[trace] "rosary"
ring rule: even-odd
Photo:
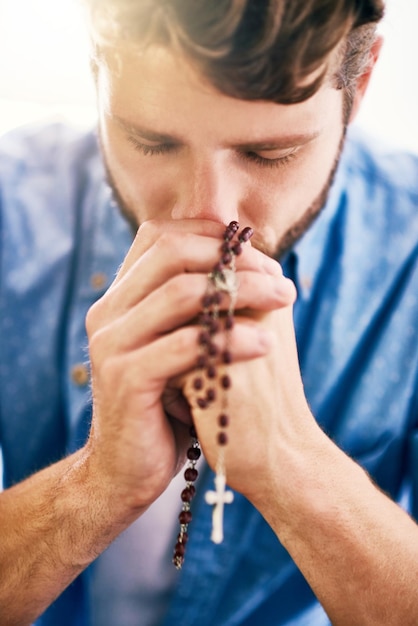
[[[230,420],[227,410],[228,406],[227,392],[232,383],[227,366],[233,361],[229,347],[231,331],[234,325],[234,312],[238,288],[235,266],[235,257],[241,254],[243,244],[250,239],[253,234],[252,228],[246,227],[239,233],[239,223],[233,220],[225,229],[220,252],[220,259],[208,276],[208,284],[206,292],[202,299],[202,312],[199,318],[200,333],[198,339],[200,352],[196,365],[196,374],[192,384],[196,395],[196,406],[202,410],[208,408],[217,398],[220,390],[221,407],[217,420],[218,427],[217,440],[218,448],[214,491],[208,491],[205,495],[206,502],[213,507],[211,540],[219,545],[223,540],[223,505],[233,503],[233,493],[226,490],[226,479],[224,463],[224,450],[229,441],[227,431]],[[191,445],[187,452],[188,466],[184,473],[186,484],[181,494],[182,509],[179,515],[180,528],[173,556],[173,563],[178,570],[182,568],[188,537],[188,526],[192,519],[190,504],[196,492],[194,484],[198,476],[196,465],[202,451],[193,425],[190,429]],[[220,317],[220,306],[225,292],[229,298],[229,305],[225,316]],[[213,340],[216,335],[222,331],[225,339],[223,349],[220,350]]]

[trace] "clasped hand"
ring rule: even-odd
[[[207,276],[218,260],[224,225],[201,220],[151,221],[142,225],[114,282],[107,292],[90,310],[86,319],[92,370],[93,420],[89,443],[91,467],[101,475],[104,488],[108,487],[116,502],[138,509],[145,508],[159,496],[184,463],[189,440],[189,425],[193,420],[208,463],[215,466],[217,425],[214,411],[197,410],[191,381],[199,352],[197,317],[202,308],[202,298],[207,288]],[[250,497],[268,472],[270,463],[282,441],[289,441],[303,431],[303,423],[308,413],[301,383],[292,320],[292,305],[295,298],[294,284],[283,276],[279,264],[248,243],[236,263],[239,287],[236,305],[236,321],[230,337],[233,362],[230,367],[232,386],[228,393],[228,403],[231,420],[226,469],[230,486]]]

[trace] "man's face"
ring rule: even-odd
[[[272,256],[293,238],[288,233],[305,229],[323,204],[340,149],[344,132],[342,92],[326,84],[309,100],[295,105],[282,105],[265,101],[246,101],[232,98],[218,92],[179,55],[161,47],[151,47],[141,54],[128,49],[120,53],[119,62],[100,67],[97,82],[102,145],[110,179],[123,211],[135,225],[156,218],[167,220],[201,218],[227,223],[234,219],[255,229],[254,244]]]

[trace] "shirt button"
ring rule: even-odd
[[[78,386],[84,386],[88,384],[90,378],[89,369],[85,364],[80,363],[75,365],[74,365],[71,371],[71,378],[74,384]]]
[[[305,290],[310,290],[312,287],[312,279],[310,276],[306,275],[305,275],[301,277],[300,281],[301,287]]]
[[[106,283],[107,279],[106,275],[101,272],[97,272],[92,275],[90,280],[91,284],[94,289],[100,289],[104,287]]]

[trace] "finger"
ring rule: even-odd
[[[198,338],[200,331],[198,327],[188,326],[179,329],[154,341],[136,350],[108,359],[105,367],[101,371],[101,384],[106,388],[117,387],[119,395],[135,395],[136,399],[138,414],[153,408],[161,396],[168,380],[181,375],[195,368],[200,352]],[[256,358],[267,354],[273,342],[273,337],[271,332],[250,321],[236,323],[229,335],[229,343],[228,348],[235,362]],[[222,337],[215,337],[214,342],[222,350]]]
[[[208,278],[198,274],[181,274],[173,278],[152,293],[122,316],[116,319],[103,331],[101,351],[103,357],[112,352],[132,350],[154,340],[159,336],[186,324],[197,317],[202,310],[202,300],[208,288]],[[291,305],[295,299],[296,291],[292,282],[283,276],[261,275],[255,272],[240,272],[238,276],[239,286],[235,310],[248,309],[265,312]],[[221,311],[227,311],[230,305],[230,297],[224,293],[219,307]]]
[[[221,242],[209,237],[197,236],[193,233],[187,232],[173,237],[165,233],[127,270],[123,277],[119,277],[110,289],[104,301],[106,305],[106,316],[111,320],[130,308],[160,286],[178,274],[205,273],[210,272],[219,260]],[[278,277],[282,275],[281,267],[277,262],[246,243],[241,255],[235,259],[237,270],[247,270]]]
[[[198,220],[194,219],[186,220],[172,220],[168,221],[155,219],[144,222],[138,229],[135,239],[120,268],[114,284],[118,283],[126,274],[135,263],[155,244],[162,238],[165,240],[172,238],[176,234],[179,236],[192,234],[199,235],[217,239],[221,239],[226,226],[220,223],[208,220]]]

